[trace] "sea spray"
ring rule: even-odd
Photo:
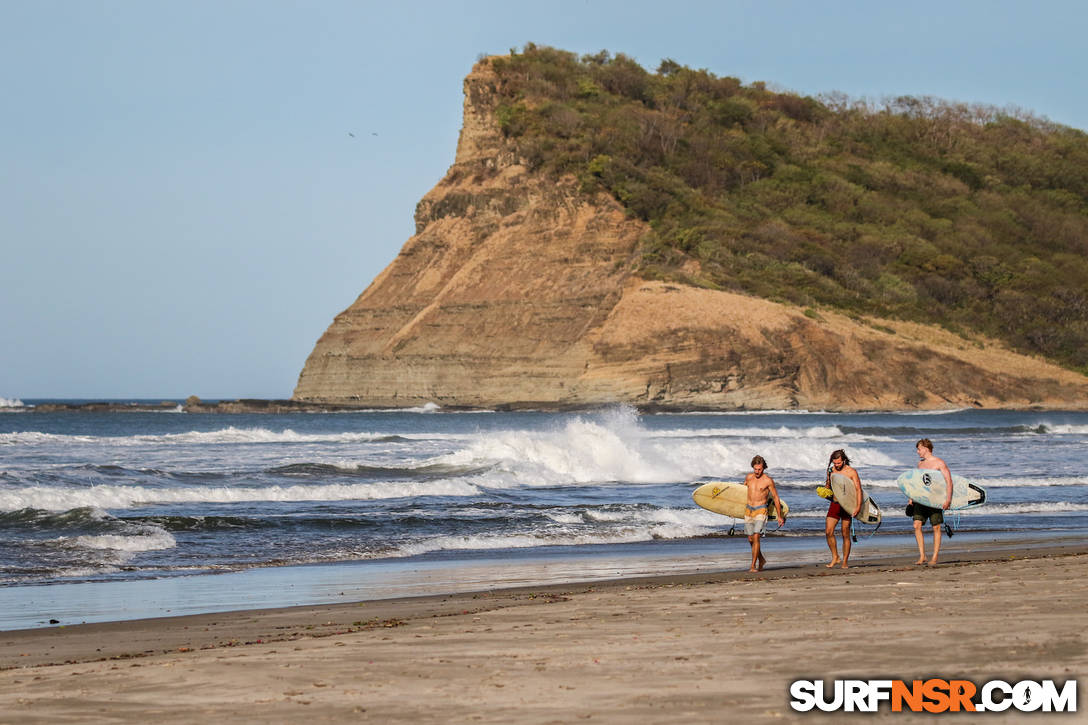
[[[695,507],[690,493],[700,481],[741,481],[754,454],[764,455],[792,514],[785,530],[771,530],[769,544],[788,559],[822,547],[826,502],[814,494],[832,450],[846,447],[867,491],[886,511],[885,523],[871,542],[912,547],[911,520],[895,513],[906,503],[894,482],[901,471],[916,466],[915,440],[929,436],[952,470],[985,485],[991,497],[985,506],[964,514],[953,547],[967,530],[989,538],[1088,534],[1088,413],[967,411],[937,414],[760,412],[644,415],[623,406],[576,413],[401,411],[370,413],[144,415],[123,413],[49,412],[3,416],[0,436],[0,565],[8,585],[139,579],[305,563],[410,561],[410,566],[556,557],[648,558],[676,550],[697,551],[726,569],[737,538],[726,536],[735,522]]]

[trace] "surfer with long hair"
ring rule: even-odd
[[[830,489],[832,473],[844,475],[852,481],[856,489],[857,507],[852,511],[846,511],[833,497],[826,515],[825,526],[825,537],[832,556],[831,562],[826,565],[829,569],[840,563],[835,533],[836,525],[840,525],[843,550],[841,560],[841,568],[847,568],[852,543],[851,530],[853,517],[859,513],[864,498],[858,473],[850,464],[849,458],[842,448],[831,453],[826,476],[826,484]]]
[[[747,502],[744,519],[744,526],[752,551],[752,562],[749,572],[762,571],[766,563],[766,559],[762,553],[760,539],[766,531],[766,524],[769,514],[768,508],[772,498],[777,512],[778,525],[780,529],[785,523],[786,515],[778,495],[773,478],[765,473],[767,465],[763,456],[757,455],[751,461],[753,472],[747,474],[744,484],[747,489]]]

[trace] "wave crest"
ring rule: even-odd
[[[15,511],[28,508],[50,511],[66,511],[74,507],[95,507],[108,510],[133,508],[142,505],[177,503],[225,503],[271,501],[278,502],[369,500],[407,497],[438,496],[462,497],[480,494],[480,489],[471,483],[453,480],[443,481],[380,482],[376,483],[248,487],[203,487],[159,488],[136,486],[99,485],[87,488],[62,488],[35,486],[12,490],[0,490],[0,511]]]

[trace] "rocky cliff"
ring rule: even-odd
[[[573,184],[557,183],[529,172],[504,142],[496,120],[495,78],[484,61],[466,78],[463,126],[453,167],[416,207],[416,232],[399,254],[350,307],[336,317],[307,360],[294,393],[295,401],[371,406],[416,406],[430,402],[445,406],[498,407],[570,406],[621,403],[666,409],[707,408],[903,409],[975,406],[1088,408],[1088,378],[1037,359],[1015,354],[988,340],[967,340],[933,327],[883,320],[858,320],[828,312],[812,313],[754,297],[641,279],[635,271],[644,224],[628,217],[611,197],[586,198]]]

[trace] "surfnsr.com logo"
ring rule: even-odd
[[[1077,680],[1068,680],[1060,687],[1052,680],[1009,682],[994,679],[979,686],[969,680],[947,680],[934,678],[926,680],[834,680],[829,694],[823,680],[797,680],[790,685],[791,706],[794,711],[807,712],[816,709],[826,712],[876,712],[885,704],[894,712],[1002,712],[1012,708],[1021,712],[1077,712]]]

